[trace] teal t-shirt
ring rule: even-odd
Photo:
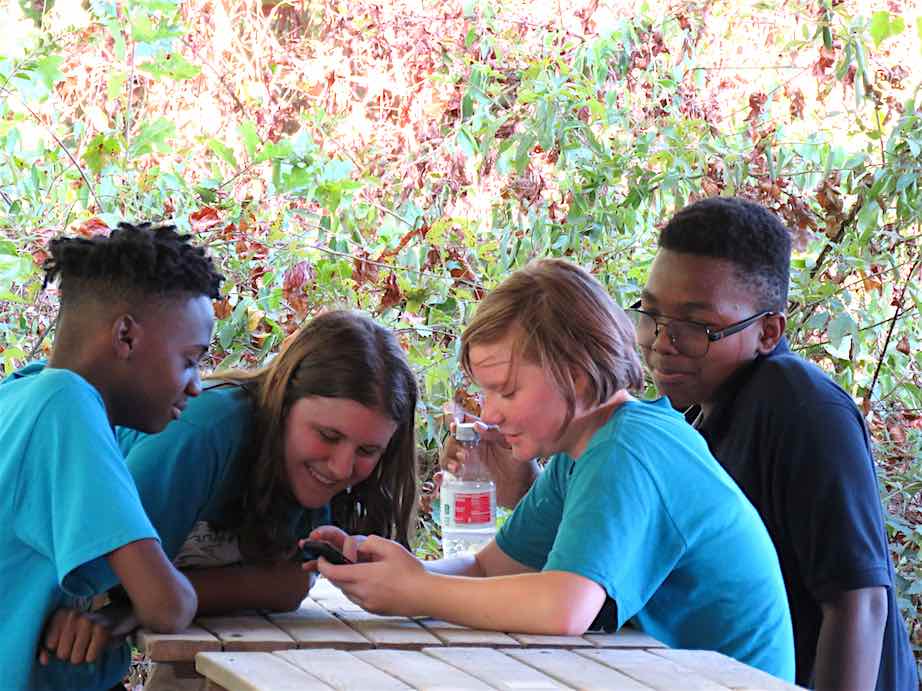
[[[4,594],[0,601],[0,616],[4,634],[0,640],[0,665],[5,689],[94,689],[111,687],[111,678],[101,664],[75,666],[56,662],[44,669],[37,661],[40,637],[48,617],[57,607],[104,592],[118,582],[104,555],[131,542],[157,536],[143,511],[134,483],[125,466],[99,392],[76,373],[61,369],[36,370],[34,376],[10,377],[0,387],[0,503],[0,571],[3,575]],[[110,656],[116,663],[123,659],[120,654]]]
[[[598,583],[616,603],[618,629],[630,618],[644,631],[671,647],[714,650],[789,681],[794,679],[794,659],[792,626],[777,556],[758,514],[731,479],[710,454],[703,438],[662,398],[654,402],[630,401],[616,409],[609,420],[596,432],[578,461],[564,454],[555,455],[497,535],[497,544],[508,556],[534,569],[573,572]]]
[[[179,419],[172,421],[161,433],[150,435],[123,428],[116,429],[118,441],[137,486],[144,508],[160,535],[164,551],[173,560],[198,521],[219,522],[226,520],[227,502],[239,491],[242,480],[240,464],[251,459],[244,458],[253,428],[254,412],[252,400],[241,386],[221,385],[206,389],[200,396],[191,399]],[[293,502],[289,507],[292,541],[307,534],[312,528],[329,522],[328,507],[308,511]]]

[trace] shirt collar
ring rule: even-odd
[[[726,417],[731,409],[737,396],[761,363],[769,359],[791,353],[787,340],[784,336],[770,353],[757,355],[755,359],[731,375],[718,390],[715,399],[715,404],[709,417],[704,420],[699,406],[695,406],[686,413],[686,419],[705,436],[710,432],[727,428]]]

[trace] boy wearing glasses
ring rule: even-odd
[[[758,510],[778,551],[794,625],[797,684],[823,689],[915,690],[918,681],[906,631],[896,604],[893,569],[888,550],[874,466],[864,421],[852,399],[817,367],[790,352],[784,335],[791,246],[789,233],[775,215],[758,205],[737,198],[705,198],[679,211],[660,233],[659,245],[635,319],[638,342],[657,387],[679,409],[687,408],[713,453]]]

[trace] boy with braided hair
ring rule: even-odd
[[[92,665],[65,665],[58,660],[92,663],[100,658],[111,634],[125,633],[139,624],[164,632],[186,628],[196,611],[196,592],[164,555],[155,532],[145,514],[112,430],[117,425],[155,433],[181,414],[188,397],[201,393],[198,364],[210,341],[213,324],[211,300],[218,297],[221,278],[204,252],[170,226],[120,224],[108,237],[53,239],[49,259],[45,264],[46,284],[58,279],[61,297],[60,319],[49,365],[26,369],[0,386],[0,565],[6,591],[0,609],[6,632],[0,644],[0,667],[10,688],[106,688],[114,682]],[[84,613],[67,608],[74,598],[92,598],[120,582],[127,593],[131,610]]]

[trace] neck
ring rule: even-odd
[[[577,412],[570,424],[562,439],[563,445],[562,451],[566,453],[573,459],[578,459],[585,451],[593,435],[608,421],[615,410],[626,402],[633,398],[626,389],[621,389],[603,403],[588,410]]]
[[[105,371],[90,360],[58,349],[57,344],[48,362],[48,368],[66,369],[79,375],[97,390],[101,397],[111,425],[117,424],[112,419],[112,412],[113,388]]]

